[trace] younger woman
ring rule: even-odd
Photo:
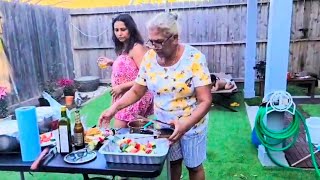
[[[121,14],[115,18],[112,23],[113,31],[113,39],[115,46],[115,51],[118,56],[115,61],[111,59],[104,57],[99,57],[98,62],[99,66],[112,66],[112,74],[111,78],[112,86],[111,93],[113,97],[113,103],[119,100],[125,92],[126,92],[132,87],[137,76],[139,71],[139,67],[142,59],[147,50],[143,45],[143,40],[132,17],[127,14]],[[120,128],[127,127],[127,122],[134,120],[137,115],[140,115],[146,117],[153,114],[153,95],[148,91],[139,101],[117,112],[115,116],[115,121],[114,128]],[[108,127],[110,122],[101,122],[100,120],[99,125],[103,127]]]

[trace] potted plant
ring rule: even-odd
[[[69,106],[73,104],[74,96],[76,88],[75,89],[74,81],[70,79],[64,78],[63,79],[59,79],[57,83],[57,85],[63,89],[63,93],[65,98],[65,104]]]
[[[266,62],[264,61],[261,61],[257,62],[254,68],[252,68],[256,70],[257,78],[257,79],[261,79],[264,80],[265,78]]]
[[[8,109],[8,104],[7,97],[6,88],[4,87],[0,87],[0,119],[4,119],[7,118],[9,114],[7,113],[9,112]]]

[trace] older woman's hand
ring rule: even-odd
[[[189,130],[189,126],[186,121],[187,120],[181,119],[179,120],[175,120],[168,122],[174,126],[174,128],[175,128],[173,133],[168,139],[172,144],[180,140],[181,137]]]
[[[114,108],[110,107],[112,108],[106,110],[100,115],[99,120],[99,127],[104,128],[110,128],[110,124],[111,120],[116,113],[117,112]]]

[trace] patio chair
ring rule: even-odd
[[[220,99],[213,98],[213,104],[221,106],[233,112],[238,112],[237,110],[229,106],[231,105],[226,103],[229,102],[225,100],[230,98],[239,91],[238,90],[236,83],[233,80],[231,75],[220,72],[221,73],[211,73],[211,79],[215,76],[219,78],[220,79],[226,79],[230,80],[233,85],[234,85],[233,88],[227,90],[225,89],[220,90],[216,91],[211,90],[211,94],[213,95],[217,95],[221,97],[222,98],[218,98]]]

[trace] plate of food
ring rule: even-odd
[[[91,150],[98,148],[96,147],[98,146],[103,144],[103,143],[109,135],[109,131],[105,130],[103,130],[97,127],[95,127],[88,129],[85,133],[85,142]]]
[[[51,132],[46,132],[48,133],[44,133],[40,135],[40,143],[41,147],[45,147],[51,145],[55,145],[56,141],[53,136],[53,133]]]

